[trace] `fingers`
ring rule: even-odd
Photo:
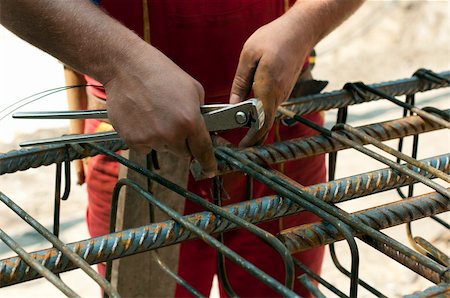
[[[250,129],[247,133],[245,137],[243,138],[239,144],[239,147],[242,148],[259,145],[263,144],[267,137],[269,131],[272,126],[274,121],[273,117],[267,119],[267,115],[265,121],[265,122],[262,128],[258,130],[254,129]]]
[[[208,132],[205,125],[203,121],[200,121],[199,125],[201,126],[196,130],[197,134],[191,134],[186,141],[188,149],[192,155],[198,162],[201,165],[203,173],[205,177],[211,178],[215,176],[217,171],[217,165],[213,150],[212,142]]]
[[[232,86],[229,100],[230,104],[235,104],[245,100],[247,94],[251,91],[255,71],[257,67],[258,61],[252,54],[244,49],[241,54],[235,76],[233,82]]]
[[[273,124],[278,104],[284,96],[282,90],[282,82],[279,81],[276,75],[277,72],[273,70],[272,64],[263,58],[259,62],[254,75],[253,90],[254,96],[262,102],[265,115],[265,121],[263,127],[258,130],[250,129],[245,137],[240,142],[239,147],[245,147],[259,145],[264,142]]]

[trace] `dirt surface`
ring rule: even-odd
[[[317,46],[318,59],[314,73],[316,78],[330,80],[327,90],[340,89],[346,82],[359,81],[371,83],[409,77],[421,66],[438,72],[450,69],[450,9],[448,1],[369,1],[352,18]],[[25,210],[47,227],[51,227],[53,218],[54,165],[21,172],[0,176],[0,190],[10,197]],[[360,260],[360,277],[389,297],[396,297],[429,287],[431,283],[358,241]],[[0,85],[1,96],[10,98],[13,94],[5,93],[14,82],[28,82],[40,76],[43,67],[38,62],[21,65],[22,58],[16,56],[34,50],[24,49],[27,45],[10,41],[11,36],[0,32],[1,56],[0,76],[4,79]],[[85,187],[76,185],[72,176],[72,189],[70,199],[62,203],[62,241],[69,242],[88,238],[84,219],[86,203]],[[51,246],[12,213],[3,206],[0,210],[0,227],[28,250],[32,251]],[[63,134],[66,128],[32,130],[23,128],[11,120],[1,120],[0,125],[0,153],[16,148],[20,141]],[[355,126],[401,117],[401,110],[386,102],[377,102],[349,108],[349,123]],[[339,153],[336,178],[344,177],[386,167],[350,149]],[[0,297],[62,297],[61,293],[43,279],[0,289]],[[447,130],[426,134],[421,137],[418,158],[425,158],[448,152],[450,148],[450,136]],[[413,228],[415,235],[420,235],[431,241],[443,251],[449,252],[450,233],[429,219],[414,223]],[[83,297],[99,297],[99,289],[81,272],[77,270],[62,275],[63,280]],[[339,205],[347,211],[354,211],[400,199],[395,192],[386,192]],[[417,105],[422,106],[432,105],[444,109],[450,108],[449,88],[417,96]],[[349,280],[336,269],[327,253],[323,269],[323,277],[348,294]],[[41,53],[33,53],[35,61],[44,61],[51,71],[53,80],[46,81],[50,87],[60,86],[62,71],[57,63]],[[13,89],[19,98],[47,88],[22,84]],[[405,230],[403,226],[385,230],[387,234],[408,245]],[[337,248],[338,255],[345,267],[349,268],[349,249],[345,243],[338,243]],[[0,258],[14,255],[4,244],[0,242]],[[336,116],[335,110],[327,113],[327,126],[331,126]],[[368,292],[361,288],[358,297],[372,297]],[[414,194],[429,192],[427,187],[419,187]],[[2,135],[6,132],[14,132],[14,140]],[[15,62],[15,71],[2,66]],[[449,213],[439,216],[449,221]],[[0,110],[7,105],[1,100]],[[324,289],[327,298],[331,294]],[[397,146],[394,141],[388,145]]]

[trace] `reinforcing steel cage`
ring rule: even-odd
[[[240,296],[227,281],[227,274],[223,259],[229,259],[269,286],[281,296],[292,297],[299,296],[291,288],[296,278],[316,297],[324,297],[323,288],[338,297],[358,297],[358,289],[364,288],[375,296],[384,297],[383,288],[371,286],[371,281],[359,277],[360,260],[366,257],[360,253],[359,246],[367,245],[435,284],[421,292],[403,293],[409,297],[428,297],[450,295],[450,259],[447,252],[434,245],[430,239],[412,235],[411,222],[428,217],[445,229],[449,230],[449,223],[437,215],[449,211],[450,203],[450,161],[449,144],[443,141],[441,155],[418,160],[417,155],[421,134],[438,130],[448,131],[450,127],[450,111],[430,107],[418,108],[415,104],[415,94],[450,86],[450,71],[438,73],[420,68],[411,78],[369,85],[360,82],[346,84],[342,90],[294,98],[279,107],[279,116],[303,123],[319,132],[315,136],[278,142],[273,144],[242,149],[234,149],[224,145],[214,147],[220,174],[212,180],[215,202],[210,202],[162,176],[155,171],[115,153],[128,147],[122,140],[60,145],[49,145],[0,153],[0,175],[9,175],[19,171],[55,164],[57,183],[54,205],[54,229],[49,231],[14,202],[14,194],[7,195],[0,190],[1,208],[9,208],[52,244],[52,248],[28,252],[0,228],[0,239],[18,255],[0,261],[0,286],[4,287],[44,277],[69,297],[78,297],[76,293],[59,278],[59,273],[80,268],[101,286],[106,296],[119,297],[119,291],[110,283],[111,264],[113,260],[148,251],[152,251],[195,238],[200,238],[219,252],[219,278],[229,296]],[[66,200],[70,193],[70,161],[103,154],[115,160],[128,169],[201,206],[204,212],[183,216],[164,203],[164,198],[159,198],[130,178],[119,179],[114,190],[110,234],[72,243],[64,243],[58,238],[60,200]],[[280,282],[230,249],[222,241],[222,234],[237,228],[246,229],[258,237],[280,254],[285,268],[285,280]],[[154,222],[135,228],[116,231],[115,226],[118,200],[121,188],[127,188],[167,215],[171,219],[161,222]],[[328,152],[328,182],[307,186],[303,186],[283,175],[273,165]],[[221,207],[221,175],[240,170],[248,176],[249,186],[254,179],[273,190],[277,194]],[[324,245],[328,246],[335,266],[347,277],[348,285],[338,287],[332,281],[317,275],[305,265],[292,258],[292,254]],[[402,118],[355,127],[347,123],[350,106],[378,100],[389,101]],[[385,164],[385,168],[335,180],[338,152],[351,148]],[[273,236],[255,224],[297,213],[304,210],[310,211],[320,217],[322,221],[285,230]],[[351,200],[364,200],[368,195],[396,189],[401,200],[351,213],[339,208],[339,203]],[[332,129],[320,127],[304,118],[304,114],[338,108],[336,123]],[[405,223],[409,246],[385,234],[381,230]],[[340,261],[334,245],[338,240],[348,243],[351,259],[350,267],[346,268]],[[172,278],[196,296],[202,295],[161,261],[160,266]],[[108,262],[106,277],[101,276],[89,265]],[[412,195],[415,184],[427,185],[432,191],[419,195]],[[403,139],[412,137],[412,153],[403,153]],[[382,142],[396,139],[398,144],[395,149]],[[193,169],[193,176],[200,180],[202,173]],[[303,275],[295,276],[295,267],[302,269]]]

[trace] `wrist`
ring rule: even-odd
[[[148,51],[151,46],[137,36],[133,34],[126,34],[125,37],[119,38],[115,37],[113,43],[107,43],[103,45],[104,49],[101,57],[97,57],[96,61],[91,64],[91,68],[92,76],[101,83],[105,85],[120,74],[130,72],[131,70],[139,65],[139,61],[137,61],[144,51]]]

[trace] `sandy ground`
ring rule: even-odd
[[[318,58],[315,74],[316,78],[330,80],[328,90],[340,89],[346,81],[361,81],[370,83],[408,77],[421,66],[438,72],[450,69],[450,9],[448,1],[368,1],[357,14],[317,46]],[[63,85],[61,66],[52,58],[16,39],[0,27],[0,110],[19,99],[43,90]],[[24,172],[0,176],[0,190],[10,197],[23,208],[47,227],[51,228],[53,215],[54,165]],[[432,284],[360,242],[360,277],[368,282],[389,297],[396,297],[426,288]],[[58,122],[30,124],[15,120],[5,119],[0,121],[0,153],[16,148],[19,142],[28,139],[59,135],[65,132],[65,123]],[[62,225],[61,240],[69,242],[88,238],[87,230],[84,221],[86,202],[84,186],[78,186],[73,183],[70,199],[62,203]],[[0,210],[0,227],[29,251],[49,247],[45,241],[4,206]],[[379,101],[350,108],[349,123],[355,126],[401,117],[401,110],[388,103]],[[339,153],[336,177],[344,177],[386,167],[350,149]],[[0,289],[0,297],[62,297],[61,293],[45,280],[39,280]],[[425,158],[448,152],[450,148],[450,137],[446,130],[423,135],[419,149],[419,158]],[[414,233],[432,241],[443,251],[449,251],[450,233],[430,220],[422,220],[414,223]],[[99,289],[82,272],[76,270],[62,275],[63,280],[83,297],[99,297]],[[399,199],[395,192],[386,192],[339,205],[346,210],[355,211]],[[449,109],[449,89],[418,95],[417,105],[422,106],[432,105],[444,109]],[[338,272],[327,254],[323,269],[323,276],[347,294],[349,286],[348,279]],[[25,110],[64,109],[64,94],[60,93],[38,102],[33,106],[27,106]],[[404,226],[386,230],[386,233],[403,243],[407,244]],[[345,243],[339,243],[336,248],[344,266],[349,267],[349,251]],[[0,242],[0,259],[14,255],[4,244]],[[327,113],[327,126],[331,126],[336,114],[333,110]],[[425,187],[418,187],[415,195],[430,191]],[[359,297],[368,297],[372,296],[360,288]],[[448,212],[440,217],[450,221]],[[391,146],[396,146],[396,142],[388,142]]]

